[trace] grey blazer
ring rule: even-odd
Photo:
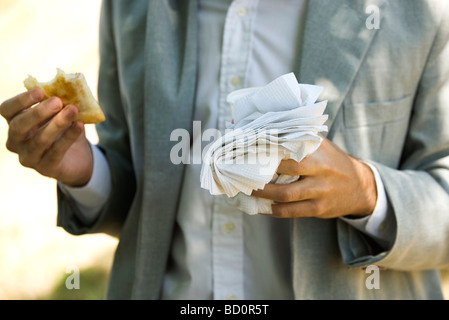
[[[377,167],[384,183],[389,203],[389,213],[395,217],[394,242],[385,248],[339,219],[300,218],[291,220],[291,243],[294,293],[297,299],[442,299],[438,269],[449,265],[449,1],[415,0],[314,0],[309,2],[305,15],[302,38],[297,49],[297,66],[295,72],[300,82],[324,86],[325,90],[320,99],[328,99],[329,129],[328,137],[349,154],[372,163]],[[170,132],[177,128],[191,129],[196,81],[197,1],[104,0],[101,17],[99,99],[108,120],[97,127],[101,148],[110,164],[112,179],[111,196],[95,222],[87,225],[71,199],[58,190],[58,225],[73,234],[104,232],[119,237],[107,295],[111,299],[158,299],[168,256],[184,167],[170,163]],[[371,264],[381,265],[379,289],[369,289],[364,285],[368,275],[363,268]],[[365,11],[369,4],[377,5],[380,15],[380,29],[369,29],[365,23],[369,15]]]

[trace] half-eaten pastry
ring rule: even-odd
[[[64,73],[61,69],[57,69],[57,73],[54,79],[48,82],[38,82],[35,77],[31,76],[24,80],[24,84],[27,90],[31,90],[37,88],[41,88],[45,94],[45,99],[55,96],[60,98],[65,106],[69,104],[76,106],[78,109],[78,115],[75,121],[80,121],[86,124],[93,124],[103,122],[105,118],[104,114],[92,93],[83,74],[81,73]]]

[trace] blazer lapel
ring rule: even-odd
[[[352,85],[358,70],[378,29],[369,29],[365,23],[370,16],[370,12],[366,13],[366,9],[372,4],[378,9],[382,20],[382,10],[386,4],[386,0],[368,0],[364,1],[344,0],[312,0],[308,2],[303,29],[303,35],[300,41],[299,54],[299,60],[297,66],[298,82],[319,85],[324,87],[320,100],[329,100],[326,112],[329,116],[327,123],[329,130],[327,135],[331,140],[339,122],[335,121],[344,99]]]
[[[143,112],[144,130],[143,144],[144,152],[144,171],[142,200],[140,209],[142,213],[139,220],[138,249],[146,252],[138,255],[139,259],[136,272],[137,281],[134,285],[133,295],[157,300],[171,241],[171,234],[176,213],[184,170],[184,165],[174,165],[170,160],[170,153],[173,143],[170,139],[173,130],[181,128],[189,130],[191,128],[195,93],[197,62],[197,0],[159,1],[148,1],[148,11],[146,31],[144,108]]]

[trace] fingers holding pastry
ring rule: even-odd
[[[72,147],[77,140],[83,139],[84,125],[81,121],[74,121],[70,125],[53,143],[40,157],[37,167],[38,171],[45,175],[54,177],[59,179],[56,171],[60,165],[63,161],[63,159],[66,155],[68,150]]]
[[[39,128],[35,127],[32,137],[30,137],[20,145],[18,154],[21,164],[27,167],[35,167],[40,161],[43,155],[55,142],[72,124],[77,115],[77,107],[70,105],[65,107],[60,111],[45,125]],[[35,121],[38,121],[36,117]]]
[[[21,143],[33,136],[37,130],[46,123],[62,109],[62,103],[60,99],[55,97],[46,100],[33,107],[26,110],[13,117],[9,122],[9,135],[8,140],[14,144]]]
[[[66,74],[59,69],[57,75],[51,82],[42,83],[30,76],[23,82],[28,91],[4,101],[0,106],[0,115],[4,117],[9,125],[8,136],[6,144],[7,149],[17,154],[20,162],[24,166],[34,169],[45,176],[51,177],[71,186],[82,186],[89,180],[93,169],[93,163],[92,150],[84,132],[84,123],[98,123],[105,120],[104,114],[93,96],[82,73]]]
[[[0,115],[2,115],[8,123],[18,114],[23,111],[44,100],[45,95],[42,89],[38,88],[37,89],[31,90],[20,94],[3,102],[0,106]]]

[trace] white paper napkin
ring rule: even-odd
[[[323,139],[317,134],[328,129],[324,124],[328,116],[323,114],[328,101],[316,102],[323,88],[318,86],[303,84],[299,84],[294,74],[290,73],[276,79],[264,87],[250,88],[235,91],[229,94],[227,100],[233,111],[233,123],[228,126],[231,130],[211,145],[205,154],[201,174],[201,187],[207,189],[212,195],[225,195],[229,203],[249,214],[266,213],[271,213],[272,201],[251,196],[252,190],[263,189],[267,183],[289,183],[296,181],[299,177],[279,175],[275,172],[283,159],[292,159],[299,162],[305,157],[315,151],[320,145]]]

